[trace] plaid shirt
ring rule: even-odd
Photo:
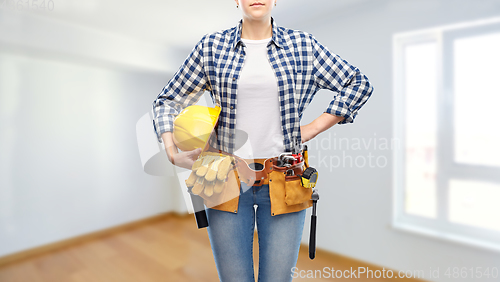
[[[321,89],[328,89],[337,93],[324,112],[346,118],[339,124],[352,123],[358,111],[366,102],[371,95],[373,88],[364,74],[337,55],[332,53],[317,41],[314,36],[305,32],[277,26],[272,18],[272,38],[268,45],[268,59],[276,75],[278,86],[282,128],[284,137],[284,151],[290,152],[294,145],[294,141],[301,145],[300,122],[303,112],[309,104],[317,91]],[[221,107],[217,130],[217,136],[210,141],[212,146],[229,153],[234,152],[238,79],[245,60],[245,45],[241,40],[242,20],[235,27],[203,36],[187,58],[153,103],[154,118],[153,125],[159,142],[162,143],[161,134],[168,131],[173,131],[173,120],[185,107],[195,104],[206,90],[210,92],[213,103]]]

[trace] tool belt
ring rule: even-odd
[[[303,154],[303,161],[287,167],[279,166],[278,157],[263,159],[244,159],[239,157],[210,147],[206,152],[201,153],[188,180],[186,180],[186,184],[191,193],[201,196],[204,200],[204,204],[209,208],[235,213],[238,211],[238,207],[241,184],[243,182],[250,186],[257,186],[269,184],[269,193],[271,204],[271,215],[273,216],[302,210],[311,207],[313,203],[311,199],[312,189],[302,186],[300,176],[308,166],[307,154]],[[228,162],[229,157],[231,165],[227,168],[224,166],[218,171],[216,179],[213,179],[213,171],[223,164]],[[203,164],[203,158],[207,161],[203,166],[208,167],[208,171],[212,170],[211,174],[204,173],[204,169],[198,172],[200,164]]]

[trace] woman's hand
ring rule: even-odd
[[[309,124],[300,127],[301,135],[301,139],[302,143],[306,142],[312,139],[322,132],[328,129],[344,119],[343,117],[336,116],[325,112]]]
[[[174,165],[188,169],[192,169],[192,166],[202,150],[200,147],[194,150],[178,153],[178,149],[173,141],[173,137],[172,132],[166,132],[161,135],[169,161]]]
[[[197,148],[197,149],[190,151],[183,152],[179,153],[175,153],[171,158],[171,162],[175,165],[181,167],[189,169],[191,169],[194,163],[198,157],[202,150],[201,148]]]

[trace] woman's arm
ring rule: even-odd
[[[173,136],[172,132],[164,132],[161,136],[163,141],[168,158],[171,163],[180,167],[191,169],[193,164],[202,150],[200,148],[190,151],[178,153],[178,149],[173,141]]]
[[[153,103],[153,110],[154,114],[153,123],[154,130],[160,143],[163,141],[169,161],[173,164],[181,167],[190,169],[197,157],[201,153],[201,149],[184,152],[179,153],[177,148],[173,141],[173,130],[175,117],[185,108],[196,103],[200,98],[205,90],[210,90],[208,79],[204,71],[203,64],[203,43],[206,35],[197,44],[181,66],[161,92]]]
[[[175,117],[186,107],[197,103],[197,102],[206,90],[210,90],[208,79],[204,71],[203,62],[203,44],[206,37],[205,35],[198,43],[174,75],[153,102],[153,110],[154,114],[153,125],[157,136],[158,142],[162,143],[162,136],[164,132],[173,132],[173,125]]]
[[[331,52],[314,38],[314,36],[310,35],[313,59],[312,64],[312,73],[315,83],[319,89],[327,89],[337,93],[326,109],[319,117],[309,124],[300,127],[301,133],[301,139],[303,143],[308,141],[315,137],[322,132],[337,124],[352,123],[357,114],[358,110],[364,105],[371,95],[373,91],[373,87],[366,76],[358,69],[347,62],[337,55]]]
[[[301,139],[303,143],[308,141],[312,139],[322,132],[325,131],[334,125],[344,120],[344,117],[337,116],[327,113],[323,113],[312,122],[308,124],[301,127]]]
[[[319,43],[311,34],[313,56],[314,58],[312,68],[312,72],[315,82],[319,89],[326,89],[335,92],[336,94],[324,112],[325,113],[345,118],[337,122],[340,124],[352,123],[357,115],[359,109],[363,107],[373,92],[373,87],[366,76],[357,68],[350,64],[339,56],[329,51],[328,48]]]

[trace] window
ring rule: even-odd
[[[394,212],[393,225],[398,228],[416,231],[425,234],[500,250],[500,19],[484,21],[394,35],[394,133],[403,145],[394,152]]]

